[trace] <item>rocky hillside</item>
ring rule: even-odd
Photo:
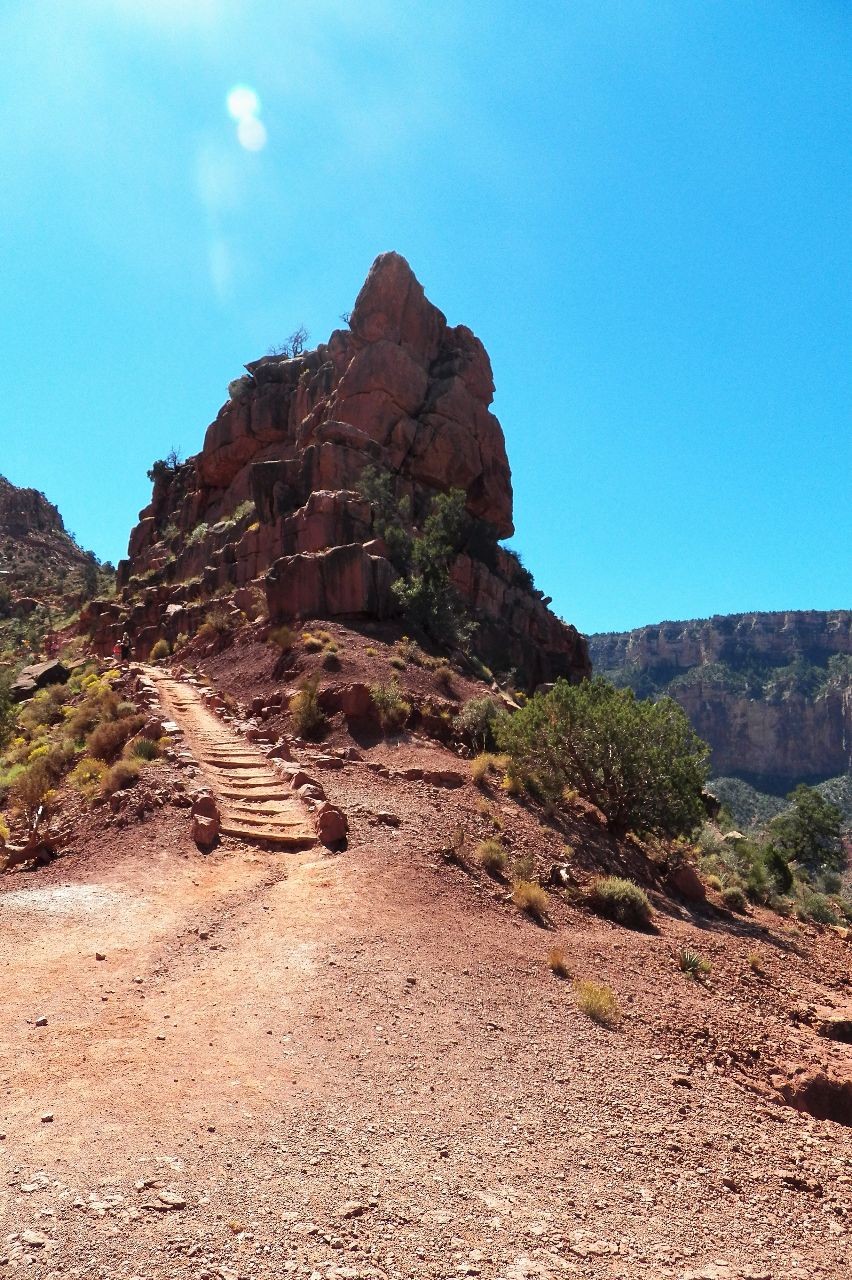
[[[625,632],[590,636],[590,653],[596,672],[633,687],[640,696],[670,695],[684,707],[698,733],[712,745],[714,773],[742,778],[766,790],[782,792],[801,781],[816,782],[848,773],[852,764],[852,611],[754,613],[683,622],[669,622]]]
[[[19,488],[0,475],[0,645],[5,665],[14,665],[38,649],[44,634],[80,605],[84,599],[110,587],[114,576],[110,566],[101,566],[93,554],[82,549],[66,530],[58,509],[40,492],[32,488]]]
[[[246,365],[247,373],[230,384],[229,399],[208,429],[201,452],[184,463],[156,463],[153,497],[130,538],[128,559],[119,566],[120,603],[94,607],[88,620],[97,648],[106,651],[120,627],[129,624],[142,654],[158,639],[193,633],[203,619],[212,595],[254,585],[264,591],[270,616],[274,619],[352,617],[383,618],[396,610],[391,586],[398,573],[377,521],[376,505],[364,499],[364,469],[385,480],[398,523],[413,531],[420,527],[436,494],[461,489],[469,521],[466,541],[451,568],[453,583],[478,626],[477,651],[491,666],[521,671],[529,683],[563,674],[579,680],[589,669],[584,638],[553,615],[518,558],[498,544],[513,532],[511,479],[502,430],[489,408],[494,390],[490,361],[481,343],[466,326],[449,326],[401,257],[390,252],[377,258],[357,299],[348,325],[312,351],[267,356]]]

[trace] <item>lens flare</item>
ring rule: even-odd
[[[247,116],[239,121],[237,128],[237,137],[241,146],[248,151],[260,151],[267,143],[267,131],[262,122],[254,116]]]
[[[246,85],[236,85],[226,95],[226,106],[229,114],[235,121],[239,122],[256,117],[260,112],[261,106],[259,97],[255,90]]]

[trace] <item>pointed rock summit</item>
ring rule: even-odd
[[[457,589],[478,621],[483,653],[542,679],[563,673],[578,678],[589,671],[584,639],[549,612],[526,571],[497,541],[514,533],[511,479],[501,424],[489,409],[495,391],[490,361],[481,341],[464,325],[453,327],[428,299],[406,260],[394,252],[377,257],[359,294],[346,329],[339,329],[313,351],[268,355],[246,365],[247,374],[229,385],[229,398],[206,433],[201,453],[178,466],[159,465],[151,505],[140,514],[119,579],[131,624],[142,644],[173,628],[191,632],[204,596],[220,588],[263,584],[272,617],[389,616],[393,611],[393,566],[374,525],[375,512],[361,494],[361,475],[368,466],[386,474],[401,510],[409,510],[412,527],[420,526],[436,493],[461,489],[475,535],[457,558],[452,573]],[[105,611],[99,633],[105,645],[119,622]]]

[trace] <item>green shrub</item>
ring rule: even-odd
[[[394,732],[402,728],[411,712],[411,705],[404,697],[396,678],[387,683],[375,683],[370,688],[371,697],[377,712],[383,732]]]
[[[255,512],[255,504],[251,499],[247,499],[237,507],[230,518],[229,523],[236,524]]]
[[[45,761],[41,758],[22,770],[15,780],[10,791],[10,800],[13,807],[24,815],[27,821],[31,824],[39,808],[43,804],[51,786],[51,778]]]
[[[609,876],[598,881],[593,885],[590,895],[590,903],[595,911],[626,927],[638,929],[647,928],[651,920],[651,905],[644,891],[631,881],[619,877]]]
[[[839,923],[839,918],[833,902],[824,894],[805,889],[802,893],[797,908],[797,914],[800,919],[828,925],[835,925]]]
[[[147,761],[151,761],[160,757],[160,749],[157,742],[147,738],[142,737],[136,739],[130,744],[129,751],[130,756]]]
[[[811,877],[826,872],[844,872],[846,865],[846,857],[841,838],[843,820],[841,810],[822,796],[816,789],[801,784],[790,795],[791,808],[770,823],[769,832],[772,844],[786,860],[800,867]]]
[[[549,693],[534,695],[525,706],[511,715],[501,714],[494,729],[497,743],[525,773],[536,778],[545,793],[556,799],[567,784],[604,812],[613,833],[622,837],[629,829],[639,834],[688,835],[703,822],[702,790],[707,774],[708,747],[696,736],[681,708],[668,697],[657,702],[637,701],[631,689],[617,689],[599,677],[575,686],[559,679]]]
[[[455,727],[474,749],[485,752],[494,748],[494,727],[499,711],[497,704],[490,697],[484,696],[470,699],[464,704],[455,720]]]
[[[102,760],[84,756],[77,764],[69,776],[69,781],[79,793],[90,800],[100,790],[101,784],[107,772],[107,766]]]
[[[314,678],[304,680],[289,706],[293,728],[298,736],[309,740],[321,738],[328,728],[327,718],[319,703],[317,687],[319,682]]]
[[[744,913],[746,909],[747,901],[746,893],[740,885],[732,884],[727,886],[722,890],[721,899],[724,906],[731,911],[739,913]]]
[[[194,546],[205,540],[209,530],[209,526],[207,522],[201,522],[193,528],[186,541],[188,546]]]
[[[170,655],[170,647],[168,641],[164,638],[160,638],[153,645],[150,652],[150,660],[154,662],[162,661]]]
[[[587,980],[575,980],[574,985],[574,994],[579,1009],[594,1021],[612,1030],[619,1025],[622,1015],[617,999],[610,987]]]
[[[475,852],[476,861],[489,875],[500,876],[504,874],[507,863],[506,851],[500,841],[495,839],[488,839],[479,844]]]

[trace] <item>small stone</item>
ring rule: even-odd
[[[35,1027],[44,1027],[48,1025],[48,1020],[46,1016],[39,1016],[35,1021]]]
[[[20,1238],[23,1243],[34,1248],[44,1248],[49,1242],[47,1237],[41,1233],[30,1229],[25,1229],[21,1234]]]
[[[339,1211],[339,1216],[346,1219],[353,1219],[361,1216],[366,1212],[367,1206],[360,1202],[354,1201],[348,1201],[343,1204]]]
[[[165,1041],[166,1037],[164,1033],[159,1033],[156,1037],[157,1041]]]
[[[46,1112],[41,1115],[41,1123],[49,1123],[53,1122],[54,1118],[54,1114],[51,1112]]]
[[[101,952],[96,952],[95,957],[96,961],[106,961],[106,955]]]
[[[727,1189],[733,1192],[740,1192],[740,1185],[735,1178],[729,1175],[727,1175],[722,1177],[722,1185]]]
[[[186,1204],[185,1198],[177,1193],[166,1190],[158,1193],[158,1207],[168,1210],[175,1210],[185,1208]]]
[[[672,1080],[672,1084],[675,1086],[692,1089],[693,1087],[692,1081],[686,1075],[675,1075]]]

